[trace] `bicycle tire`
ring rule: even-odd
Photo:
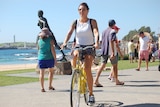
[[[89,95],[89,92],[87,82],[85,83],[86,85],[85,84],[86,88],[84,89],[86,89],[84,95],[84,99],[86,104],[88,105],[88,101],[89,97],[88,99]]]
[[[80,93],[78,88],[79,88],[78,84],[79,86],[79,81],[80,73],[79,69],[75,69],[72,76],[71,81],[70,94],[70,103],[71,107],[79,107],[80,103]]]

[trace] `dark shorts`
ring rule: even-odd
[[[101,60],[102,58],[102,63],[106,63],[105,64],[107,63],[109,58],[111,57],[107,55],[102,55]],[[118,62],[118,55],[117,55],[112,59],[110,59],[111,64],[117,64]]]
[[[40,69],[50,68],[54,67],[54,60],[53,59],[51,60],[39,60],[38,63]]]
[[[84,59],[84,56],[87,55],[91,55],[94,59],[96,54],[95,48],[93,49],[94,48],[90,48],[85,50],[84,50],[80,52],[81,57],[80,58],[80,59]],[[75,50],[77,47],[81,47],[84,48],[88,46],[93,46],[91,45],[81,45],[79,46],[75,46]]]

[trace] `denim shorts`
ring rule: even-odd
[[[39,60],[38,63],[40,69],[50,68],[54,67],[54,60],[52,59],[50,60]]]
[[[94,59],[96,54],[95,48],[89,48],[85,50],[84,50],[80,52],[79,51],[81,61],[83,59],[84,59],[85,54],[86,55],[91,55]],[[84,48],[88,46],[93,46],[91,45],[82,45],[78,46],[75,46],[75,51],[76,49],[76,48],[80,47]]]
[[[130,57],[134,57],[134,55],[135,57],[134,52],[130,52],[129,55]]]

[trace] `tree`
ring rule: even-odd
[[[151,31],[150,27],[146,27],[145,30],[145,32],[151,33]]]
[[[142,26],[139,30],[135,30],[137,29],[129,31],[129,33],[128,34],[124,36],[122,40],[126,41],[130,41],[135,35],[142,31],[145,32],[151,33],[150,34],[153,39],[156,39],[156,36],[154,36],[155,34],[155,32],[151,32],[151,31],[150,27],[146,26],[148,27]]]
[[[126,35],[122,40],[126,41],[130,41],[133,37],[133,36],[137,34],[137,30],[135,29],[136,30],[132,30],[129,32],[130,33]]]

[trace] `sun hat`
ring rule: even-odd
[[[50,31],[49,32],[48,28],[42,28],[42,30],[40,34],[38,35],[42,37],[43,35],[43,37],[46,36],[47,37],[52,35]]]

